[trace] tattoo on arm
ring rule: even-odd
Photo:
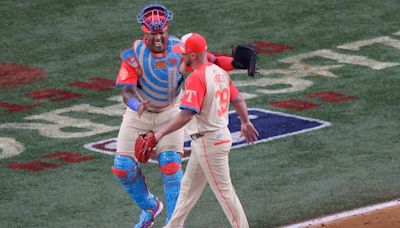
[[[136,94],[135,92],[136,88],[132,87],[124,86],[121,88],[121,92],[123,99],[124,103],[126,104],[130,98],[134,97],[134,98],[138,99]]]

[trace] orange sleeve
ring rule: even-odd
[[[209,53],[207,53],[207,57],[208,61],[217,65],[226,71],[231,71],[235,69],[232,65],[233,58],[229,56],[222,56],[224,55],[218,56],[214,56],[213,54]]]
[[[135,69],[130,65],[124,61],[122,61],[118,74],[116,82],[117,87],[118,86],[136,86],[139,77],[138,76]]]
[[[197,71],[196,71],[189,75],[189,76],[186,81],[185,88],[185,93],[183,97],[182,98],[180,106],[181,109],[188,109],[193,111],[198,114],[201,110],[202,103],[205,95],[206,93],[206,85],[204,79],[204,75]]]

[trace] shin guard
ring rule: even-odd
[[[114,175],[131,197],[142,210],[152,209],[157,207],[157,202],[156,197],[149,193],[148,189],[146,185],[144,176],[142,175],[141,170],[139,166],[134,159],[128,156],[116,155],[114,161],[114,166],[112,167],[112,171]]]
[[[160,169],[162,173],[162,178],[164,187],[165,201],[166,205],[167,215],[166,223],[169,221],[175,208],[176,202],[179,194],[180,188],[180,184],[182,179],[183,173],[181,165],[181,156],[179,152],[167,151],[168,152],[163,152],[159,154],[158,158],[159,164]]]

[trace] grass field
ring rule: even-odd
[[[194,31],[207,37],[209,50],[229,54],[232,44],[251,43],[257,46],[260,72],[255,79],[249,79],[244,72],[232,72],[233,81],[245,95],[249,107],[277,112],[329,122],[330,126],[299,134],[295,134],[232,150],[230,162],[232,180],[247,215],[250,227],[276,227],[346,210],[400,198],[400,118],[400,2],[396,0],[362,0],[344,1],[311,0],[199,1],[159,1],[175,13],[169,28],[169,34],[178,36]],[[0,227],[132,227],[140,212],[111,174],[112,156],[85,149],[84,144],[116,137],[124,107],[113,98],[119,96],[119,90],[112,86],[120,64],[119,54],[143,35],[135,17],[146,1],[42,0],[1,1],[0,13]],[[187,227],[229,227],[229,223],[210,189],[206,190],[187,220]],[[161,178],[158,168],[153,163],[141,166],[151,192],[163,199]],[[23,70],[14,70],[22,65],[43,70],[46,74],[44,78],[28,83]],[[156,227],[161,227],[165,218],[164,212],[157,221]],[[271,132],[289,126],[283,123]]]

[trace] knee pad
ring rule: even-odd
[[[178,174],[182,171],[181,166],[181,156],[179,152],[178,152],[166,151],[168,152],[163,152],[158,156],[159,166],[164,180],[165,177],[166,181],[174,179],[180,175]]]
[[[137,203],[139,207],[143,210],[154,208],[158,205],[155,197],[149,193],[145,180],[144,176],[142,175],[140,167],[132,157],[120,155],[116,155],[114,159],[114,165],[112,168],[112,172],[117,179],[125,189],[133,200]]]
[[[116,155],[114,159],[114,165],[112,168],[112,172],[116,178],[121,179],[131,180],[131,182],[134,182],[137,178],[141,176],[141,172],[140,168],[134,159],[130,157],[126,156]]]

